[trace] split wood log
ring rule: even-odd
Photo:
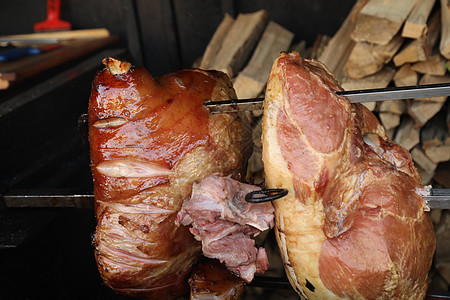
[[[432,49],[436,42],[438,38],[440,30],[440,17],[439,13],[435,13],[430,19],[428,23],[428,31],[426,35],[418,39],[412,41],[405,46],[399,53],[394,56],[393,61],[397,67],[402,65],[405,63],[412,63],[420,61],[426,61],[431,54]]]
[[[441,37],[439,49],[440,49],[440,53],[447,59],[450,59],[450,6],[447,0],[441,0],[441,28],[442,32]]]
[[[399,114],[396,114],[388,112],[380,112],[379,114],[379,118],[386,131],[389,131],[397,127],[400,123],[400,118],[401,118]],[[390,138],[392,137],[388,135]]]
[[[419,0],[416,4],[411,13],[405,22],[402,32],[402,36],[406,38],[410,38],[417,39],[425,35],[427,31],[427,20],[435,3],[435,0]]]
[[[415,123],[413,119],[407,115],[404,115],[399,126],[395,136],[394,141],[402,146],[409,151],[415,146],[420,143],[420,129],[415,127]]]
[[[354,30],[351,35],[353,40],[359,42],[366,42],[384,45],[388,44],[391,40],[398,32],[418,0],[405,0],[401,1],[395,0],[369,0],[357,16],[356,25]]]
[[[208,66],[207,69],[213,69],[225,72],[230,78],[242,69],[245,63],[248,59],[260,37],[266,25],[268,15],[265,10],[261,10],[254,13],[244,14],[239,14],[236,20],[232,25],[222,43],[221,47]]]
[[[346,90],[374,89],[375,88],[386,88],[391,81],[395,73],[395,69],[386,65],[382,70],[372,75],[359,79],[344,78],[344,80],[342,83],[342,87]],[[370,110],[374,110],[376,106],[376,102],[364,102],[363,104]]]
[[[223,44],[223,42],[229,31],[232,25],[236,21],[229,14],[225,14],[224,18],[217,28],[206,49],[204,53],[200,63],[199,68],[204,69],[208,69],[214,57],[216,56]]]
[[[397,70],[395,74],[393,79],[395,86],[399,87],[402,86],[408,86],[417,85],[418,79],[418,75],[412,68],[410,64],[404,64],[401,68]]]
[[[371,44],[364,42],[358,42],[354,47],[343,70],[347,76],[354,79],[359,79],[375,73],[382,69],[383,66],[388,63],[397,52],[403,43],[403,39],[400,35],[396,35],[388,44],[384,45]]]
[[[412,69],[418,73],[434,75],[442,76],[445,75],[445,74],[447,70],[445,65],[446,63],[445,59],[439,54],[434,54],[425,61],[421,62],[418,62],[412,65]]]
[[[440,111],[445,102],[447,98],[445,95],[440,97],[424,98],[416,99],[410,102],[408,108],[408,112],[411,116],[416,122],[416,126],[421,127],[429,120],[438,112]],[[420,83],[422,85],[427,84],[431,84],[446,83],[450,82],[450,75],[443,76],[439,76],[429,75],[426,74],[421,78]]]
[[[280,52],[288,49],[293,39],[294,34],[281,26],[274,22],[270,21],[259,42],[248,64],[236,78],[234,82],[234,86],[238,98],[243,99],[257,97],[263,90],[267,81],[273,62]]]
[[[356,15],[359,11],[364,3],[364,0],[358,0],[355,4],[339,29],[331,39],[318,59],[320,61],[327,66],[329,70],[333,73],[338,81],[342,82],[344,77],[343,68],[355,44],[355,43],[350,36],[355,26]]]
[[[437,163],[433,162],[425,153],[420,147],[421,146],[416,146],[412,149],[411,154],[412,158],[416,165],[420,167],[423,171],[429,174],[434,174],[435,171],[437,166]]]
[[[394,114],[401,115],[406,112],[406,102],[403,100],[391,100],[389,101],[383,101],[380,103],[379,110],[381,112],[386,112]]]

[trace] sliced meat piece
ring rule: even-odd
[[[228,269],[232,271],[247,282],[252,282],[255,272],[264,273],[268,267],[267,255],[264,249],[255,247],[255,241],[249,236],[256,236],[262,231],[273,228],[274,209],[271,203],[250,204],[245,201],[245,195],[250,192],[261,189],[253,185],[245,184],[231,178],[211,175],[194,184],[192,195],[190,199],[184,203],[178,217],[177,222],[186,226],[192,225],[190,230],[197,240],[201,241],[203,254],[210,258],[216,258],[225,263]]]
[[[236,276],[226,268],[224,264],[215,259],[207,259],[205,258],[199,262],[193,270],[189,278],[190,294],[190,300],[206,300],[210,299],[219,300],[236,300],[241,298],[244,292],[245,284],[243,280]]]
[[[420,299],[426,297],[427,279],[435,247],[435,235],[425,202],[420,195],[424,188],[420,184],[420,178],[408,152],[400,146],[389,140],[375,116],[360,104],[352,104],[344,97],[336,95],[334,91],[342,89],[335,79],[321,63],[313,60],[302,60],[297,52],[281,54],[274,62],[267,86],[263,120],[263,156],[267,188],[287,188],[290,194],[274,202],[276,219],[275,231],[287,274],[293,287],[303,297],[310,299]]]
[[[186,227],[174,225],[177,215],[184,200],[190,197],[193,182],[213,173],[241,178],[251,149],[248,144],[250,130],[239,114],[210,115],[202,103],[209,99],[216,101],[236,97],[228,76],[220,72],[196,70],[183,70],[154,79],[143,67],[133,67],[130,63],[114,58],[106,58],[103,62],[106,68],[98,73],[94,80],[89,105],[89,133],[92,171],[95,189],[97,226],[94,236],[95,255],[100,273],[106,284],[118,292],[143,298],[172,299],[188,292],[187,278],[192,266],[201,252],[201,247]]]

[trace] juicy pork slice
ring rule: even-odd
[[[188,292],[187,278],[192,266],[201,252],[201,244],[193,238],[187,227],[174,225],[177,215],[184,200],[190,197],[193,182],[213,173],[241,178],[251,148],[247,146],[249,132],[248,126],[239,115],[210,115],[203,103],[210,98],[214,101],[235,98],[235,93],[228,77],[220,72],[196,70],[185,70],[154,78],[144,69],[115,58],[106,58],[103,62],[106,67],[95,76],[89,104],[89,133],[92,170],[96,203],[97,227],[94,236],[95,255],[100,273],[106,284],[119,293],[145,298],[162,299],[172,299]]]
[[[335,79],[321,63],[313,60],[302,60],[297,52],[283,53],[274,62],[267,86],[263,120],[263,156],[267,188],[288,188],[289,194],[284,198],[274,201],[276,220],[275,232],[287,274],[292,285],[302,298],[315,299],[420,299],[425,297],[427,286],[427,278],[435,247],[435,236],[425,202],[420,194],[424,187],[420,185],[420,179],[408,152],[400,146],[389,140],[375,116],[360,104],[351,104],[346,98],[333,93],[341,88]]]
[[[245,194],[260,189],[255,186],[239,182],[228,177],[222,177],[215,175],[211,175],[194,184],[192,195],[190,199],[184,203],[178,216],[177,223],[185,225],[192,225],[190,230],[197,240],[201,241],[203,254],[210,258],[216,258],[225,263],[228,269],[247,282],[252,282],[255,272],[264,273],[267,269],[269,264],[264,248],[256,248],[254,240],[250,238],[251,235],[256,236],[262,231],[272,228],[274,223],[274,208],[270,202],[256,204],[246,203]]]

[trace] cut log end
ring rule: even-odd
[[[122,59],[111,57],[107,57],[102,60],[102,62],[106,67],[111,74],[114,75],[119,75],[128,72],[132,65],[132,64]]]

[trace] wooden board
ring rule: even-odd
[[[351,35],[352,39],[358,42],[365,42],[383,45],[387,45],[400,29],[406,19],[418,0],[404,0],[400,1],[396,0],[369,0],[365,6],[361,10],[357,17],[356,25],[354,30]]]
[[[244,14],[239,14],[236,20],[231,27],[226,36],[219,51],[208,66],[208,69],[213,69],[225,72],[227,74],[231,77],[233,77],[241,70],[257,43],[266,25],[268,15],[265,10],[261,10],[254,13]]]
[[[270,72],[273,62],[281,51],[286,51],[289,47],[294,37],[293,33],[283,27],[272,21],[270,21],[248,64],[237,77],[234,82],[234,86],[238,98],[242,99],[258,97],[264,88]]]
[[[427,31],[427,20],[435,3],[436,0],[419,0],[406,21],[403,28],[402,32],[402,36],[406,38],[410,38],[417,39],[425,35]]]
[[[8,88],[10,84],[19,82],[25,79],[38,74],[41,72],[68,62],[94,51],[110,45],[118,40],[118,35],[105,38],[92,40],[83,40],[70,42],[66,42],[60,47],[54,50],[39,55],[26,57],[15,61],[0,63],[0,87]],[[9,82],[6,85],[5,81]]]

